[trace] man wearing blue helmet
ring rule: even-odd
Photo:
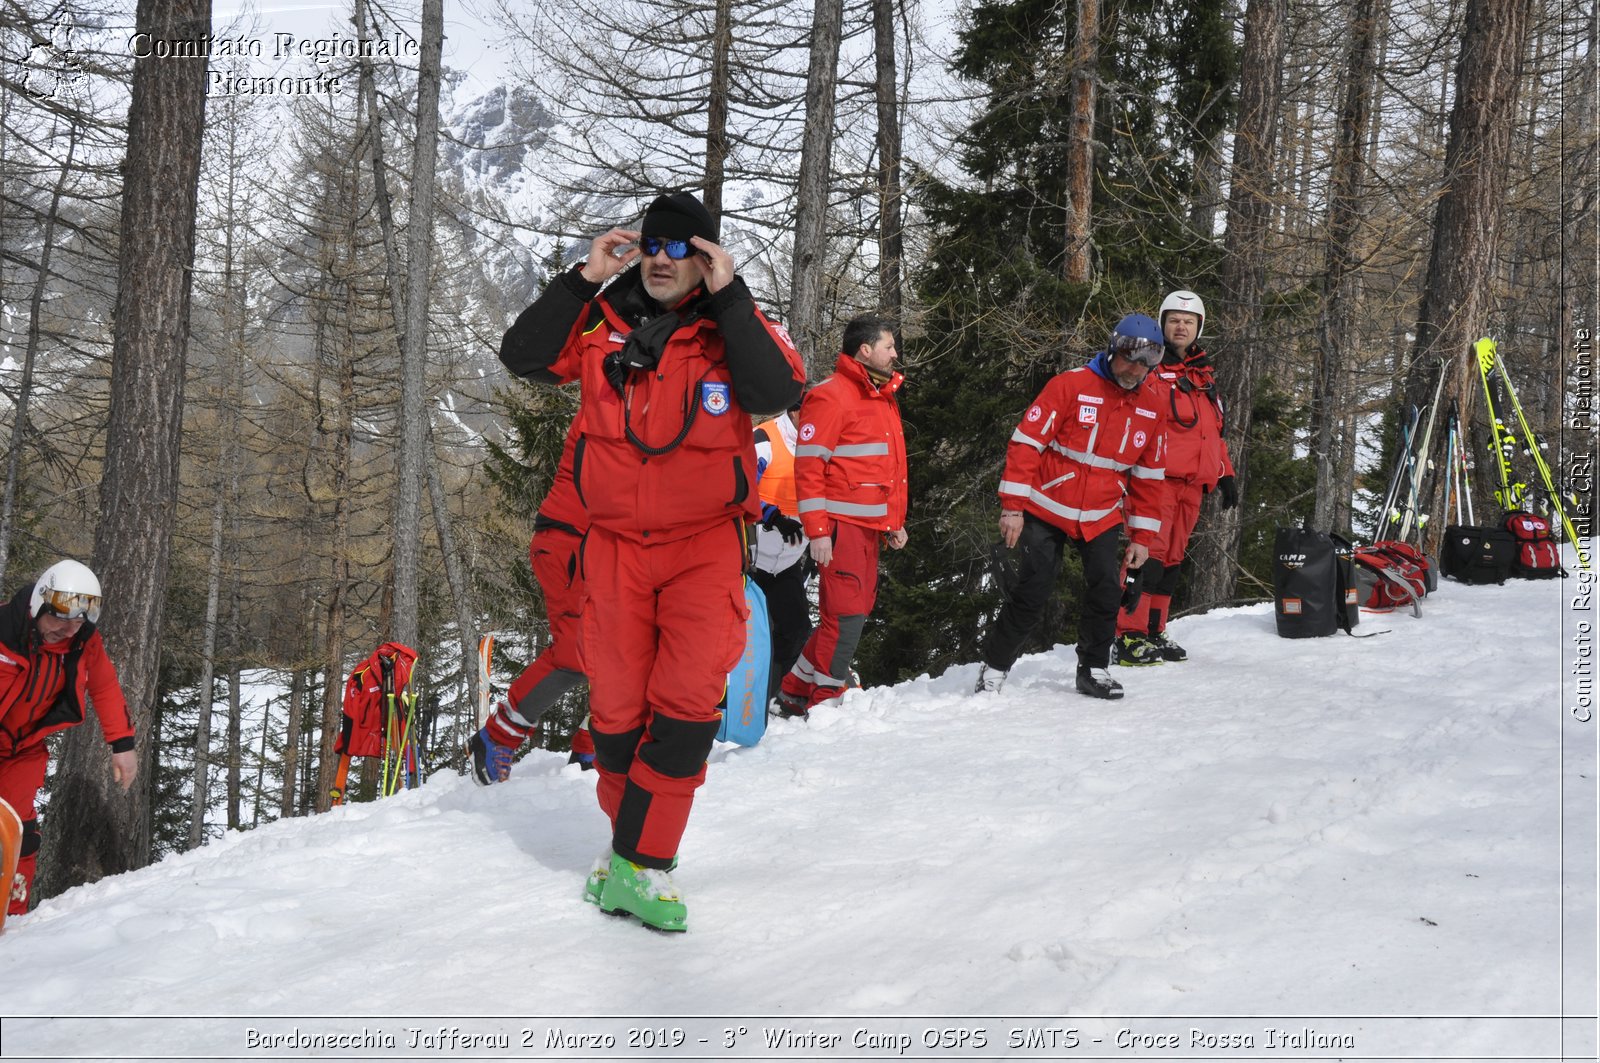
[[[1166,416],[1148,376],[1164,355],[1161,328],[1148,315],[1130,314],[1118,323],[1107,346],[1087,365],[1055,376],[1029,407],[1012,435],[999,491],[1002,507],[999,525],[1004,545],[1020,554],[999,616],[987,634],[977,691],[997,691],[1049,601],[1066,543],[1072,542],[1084,566],[1085,592],[1080,607],[1076,689],[1088,696],[1110,699],[1122,698],[1122,688],[1108,673],[1121,589],[1120,570],[1142,566],[1161,527]],[[1120,549],[1124,525],[1130,544]]]

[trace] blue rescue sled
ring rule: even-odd
[[[716,736],[717,740],[745,746],[755,746],[764,735],[767,719],[766,701],[771,663],[770,630],[765,595],[756,583],[747,577],[745,581],[745,595],[749,610],[744,651],[728,678],[725,696],[721,704],[722,723]]]

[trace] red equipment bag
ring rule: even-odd
[[[1517,540],[1517,548],[1509,574],[1516,577],[1534,579],[1546,579],[1566,575],[1559,561],[1558,548],[1551,537],[1549,522],[1539,515],[1523,511],[1515,511],[1508,514],[1504,526]]]
[[[418,655],[416,651],[398,641],[383,644],[353,670],[345,685],[343,700],[343,718],[341,732],[335,742],[335,753],[352,756],[383,756],[386,715],[390,708],[389,695],[393,695],[394,711],[405,711],[399,696],[408,689]]]
[[[1404,542],[1384,540],[1356,549],[1354,556],[1362,593],[1361,604],[1367,608],[1384,609],[1410,605],[1420,617],[1420,599],[1430,591],[1431,564],[1429,558],[1418,549]]]

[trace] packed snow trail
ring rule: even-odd
[[[976,665],[850,695],[806,721],[775,720],[757,748],[717,747],[685,838],[677,880],[689,905],[689,933],[667,937],[601,914],[580,899],[583,878],[608,837],[589,774],[542,750],[519,761],[507,783],[482,790],[452,773],[390,799],[269,825],[65,894],[14,920],[0,945],[7,1015],[1266,1015],[1551,1015],[1561,1010],[1562,854],[1568,859],[1566,935],[1593,942],[1594,726],[1573,723],[1561,704],[1563,656],[1573,621],[1568,582],[1440,587],[1417,620],[1405,612],[1363,616],[1358,638],[1278,639],[1268,605],[1176,620],[1170,631],[1192,654],[1189,662],[1117,671],[1127,698],[1101,703],[1074,693],[1071,647],[1022,659],[999,694],[972,695]],[[1475,1036],[1453,1029],[1433,1049],[1460,1056],[1477,1050]]]

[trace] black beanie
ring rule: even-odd
[[[718,241],[718,225],[697,197],[687,191],[659,195],[647,208],[641,226],[641,235],[686,240],[693,236],[699,236],[714,243]]]

